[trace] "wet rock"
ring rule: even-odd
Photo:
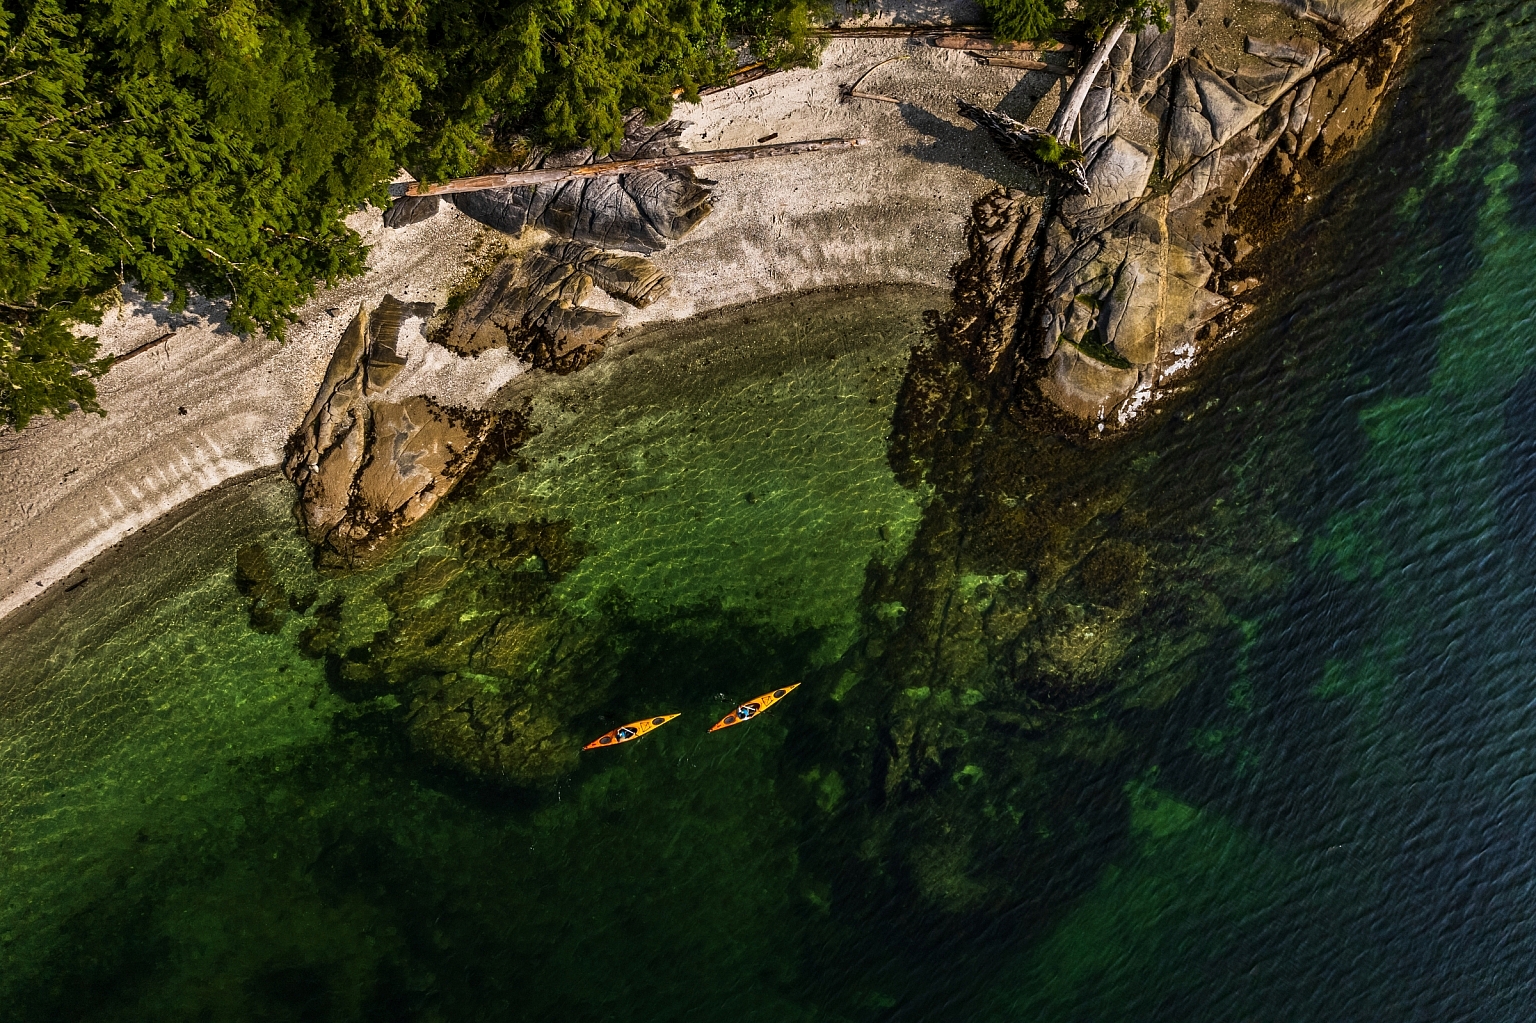
[[[1131,646],[1136,634],[1125,627],[1123,613],[1113,609],[1101,609],[1077,603],[1057,605],[1021,639],[1015,653],[1015,682],[1040,703],[1060,709],[1079,706],[1108,691],[1114,685],[1111,675]]]
[[[1047,338],[1057,342],[1048,351],[1047,364],[1038,379],[1038,389],[1058,407],[1079,418],[1095,422],[1104,420],[1128,397],[1141,378],[1141,368],[1155,361],[1167,238],[1164,202],[1159,201],[1127,214],[1089,242],[1071,247],[1051,276],[1051,294],[1043,314]]]
[[[374,592],[388,610],[388,621],[363,648],[340,652],[340,628],[314,636],[314,645],[340,658],[337,684],[342,694],[352,699],[390,694],[400,703],[399,720],[413,748],[444,765],[497,784],[532,785],[572,768],[581,743],[565,724],[602,701],[615,675],[618,651],[605,624],[569,617],[551,597],[552,585],[580,563],[583,551],[568,522],[533,521],[508,523],[473,521],[448,530],[437,553],[426,555],[378,585]]]
[[[556,184],[458,193],[444,197],[472,219],[514,235],[529,227],[543,228],[565,239],[613,249],[650,253],[685,235],[711,212],[709,188],[688,168],[632,173],[611,177],[576,179]],[[589,148],[552,154],[535,150],[519,167],[490,167],[485,173],[572,166],[682,153],[676,141],[687,124],[675,120],[648,127],[643,111],[636,111],[627,119],[624,143],[614,153],[598,159]]]
[[[979,199],[973,206],[972,226],[968,238],[969,256],[957,269],[956,304],[943,329],[964,340],[956,346],[979,379],[992,376],[1023,333],[1022,319],[1034,305],[1031,275],[1041,253],[1044,210],[1038,200],[1018,190],[998,190]],[[929,407],[921,412],[924,420],[933,420],[938,409]],[[919,378],[909,373],[909,387]]]
[[[942,324],[969,365],[995,381],[1007,380],[1022,406],[1098,426],[1127,423],[1194,362],[1218,318],[1238,319],[1246,309],[1229,301],[1233,291],[1222,278],[1255,243],[1238,244],[1228,225],[1256,177],[1273,173],[1283,184],[1259,189],[1269,210],[1289,210],[1304,174],[1352,149],[1373,120],[1408,27],[1400,11],[1332,66],[1330,47],[1300,31],[1278,41],[1248,35],[1240,53],[1193,54],[1175,66],[1165,62],[1163,34],[1142,32],[1128,51],[1111,54],[1108,78],[1091,92],[1083,112],[1086,195],[1059,190],[1051,215],[1038,215],[1013,200],[977,203],[970,255],[957,272],[956,306]],[[1037,263],[1004,265],[998,257],[1004,244],[1010,254],[1034,253]],[[1161,163],[1135,139],[1161,138]],[[1154,80],[1141,77],[1168,66],[1150,99]],[[1151,130],[1144,119],[1161,117],[1161,131]],[[1013,373],[999,376],[995,370],[1011,360]],[[1232,69],[1219,74],[1210,61]]]
[[[395,350],[399,328],[407,317],[429,315],[432,307],[406,304],[388,295],[375,310],[361,308],[337,345],[314,403],[290,441],[283,471],[298,489],[297,515],[309,541],[347,563],[371,556],[395,534],[421,518],[474,469],[518,440],[524,427],[520,417],[450,410],[421,395],[396,402],[381,395],[405,363]]]
[[[1202,209],[1231,206],[1256,170],[1283,136],[1280,130],[1273,130],[1267,135],[1261,134],[1262,123],[1256,122],[1221,148],[1197,161],[1177,182],[1169,196],[1170,209],[1177,211],[1186,209],[1203,200]]]
[[[234,580],[238,592],[250,601],[248,611],[250,624],[258,633],[273,634],[281,630],[287,620],[289,612],[303,612],[315,601],[315,594],[291,594],[280,583],[270,562],[266,549],[260,543],[250,543],[237,549]]]
[[[494,347],[505,347],[536,368],[564,374],[582,368],[600,355],[617,322],[618,315],[584,306],[594,288],[641,308],[667,293],[672,279],[642,257],[605,251],[577,243],[567,243],[505,260],[463,302],[433,339],[461,355],[475,355]]]
[[[482,675],[449,673],[413,699],[406,720],[406,731],[414,747],[453,767],[494,780],[524,782],[561,773],[573,767],[580,747],[561,725],[560,719],[541,706],[536,692],[511,697],[501,691],[504,680]]]
[[[1117,407],[1129,397],[1141,377],[1134,365],[1114,365],[1107,361],[1103,350],[1095,350],[1092,356],[1081,344],[1063,343],[1050,358],[1044,373],[1039,377],[1038,388],[1056,407],[1079,419],[1090,422],[1101,422],[1110,418]]]
[[[1337,65],[1317,78],[1315,87],[1309,90],[1303,112],[1289,121],[1300,121],[1296,129],[1297,151],[1319,163],[1325,163],[1354,148],[1373,122],[1389,81],[1389,74],[1401,53],[1402,43],[1398,38],[1388,38],[1371,54]]]

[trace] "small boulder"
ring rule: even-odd
[[[528,227],[544,228],[562,238],[607,248],[654,253],[687,233],[711,212],[709,188],[687,168],[663,171],[643,171],[606,177],[574,179],[556,184],[473,191],[448,195],[447,200],[473,219],[507,233],[518,234]],[[682,153],[676,141],[686,124],[675,120],[648,127],[640,110],[627,120],[625,139],[618,152],[596,159],[589,148],[552,154],[536,151],[518,167],[489,168],[486,173],[575,166]]]
[[[636,255],[608,252],[581,243],[567,243],[505,260],[463,301],[433,339],[461,355],[475,355],[494,347],[505,347],[535,368],[563,374],[579,370],[601,354],[604,344],[615,328],[619,316],[583,305],[595,287],[635,306],[645,307],[666,293],[672,280],[649,261]]]

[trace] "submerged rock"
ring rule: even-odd
[[[579,564],[584,552],[569,523],[540,520],[507,524],[477,520],[452,528],[442,540],[447,554],[427,554],[376,586],[374,593],[388,610],[388,621],[361,648],[339,649],[343,630],[335,626],[307,638],[312,656],[337,656],[339,682],[347,696],[392,695],[399,704],[399,719],[413,748],[446,765],[491,782],[527,786],[572,768],[581,744],[566,728],[572,717],[598,705],[606,696],[619,649],[602,624],[566,615],[551,595],[552,586]]]
[[[618,315],[584,306],[594,288],[636,306],[644,307],[668,292],[672,279],[639,255],[608,252],[580,243],[568,243],[509,258],[493,270],[455,310],[446,325],[434,335],[434,340],[462,355],[475,355],[494,347],[505,347],[535,368],[563,374],[578,370],[600,355],[618,320]]]
[[[395,533],[419,520],[474,469],[518,440],[524,425],[519,416],[448,409],[422,395],[394,401],[381,395],[406,363],[395,350],[399,330],[406,317],[431,315],[431,306],[404,303],[388,295],[374,310],[360,309],[336,348],[313,404],[290,441],[283,471],[298,489],[297,515],[309,541],[344,562],[353,562],[377,552]]]
[[[302,613],[312,606],[316,598],[316,593],[289,592],[282,584],[273,568],[265,548],[260,543],[250,543],[237,549],[234,580],[238,592],[250,601],[248,612],[251,627],[258,632],[272,634],[279,632],[287,621],[289,612]]]
[[[1167,51],[1144,64],[1137,59],[1148,33],[1116,52],[1083,114],[1090,196],[1032,195],[1021,189],[996,190],[975,203],[966,260],[957,268],[953,307],[910,361],[890,440],[891,465],[904,484],[934,488],[917,536],[899,566],[872,566],[865,590],[865,640],[848,658],[834,722],[819,739],[815,777],[839,777],[859,860],[944,915],[1033,910],[1099,883],[1101,868],[1072,877],[1062,863],[1093,861],[1127,826],[1093,789],[1120,788],[1167,742],[1168,707],[1199,680],[1220,679],[1228,707],[1248,707],[1243,672],[1254,600],[1281,585],[1298,536],[1270,502],[1309,460],[1302,452],[1269,462],[1280,479],[1182,476],[1184,486],[1169,488],[1160,460],[1173,432],[1088,441],[1082,427],[1123,425],[1200,354],[1216,327],[1243,312],[1235,297],[1255,284],[1243,262],[1279,225],[1294,187],[1317,188],[1323,165],[1347,152],[1370,121],[1368,89],[1383,88],[1403,22],[1393,21],[1335,56],[1309,25],[1275,43],[1249,38],[1243,55]],[[1202,435],[1201,465],[1235,464],[1252,440],[1213,428]],[[1274,222],[1261,229],[1245,205],[1253,196]]]

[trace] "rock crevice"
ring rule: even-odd
[[[384,393],[406,362],[397,352],[399,330],[406,318],[430,316],[433,307],[386,297],[375,309],[360,308],[335,350],[313,404],[290,441],[282,469],[298,490],[296,514],[308,540],[327,558],[350,564],[375,555],[397,531],[423,517],[476,467],[515,440],[524,427],[519,416],[450,409],[422,395],[397,400]]]
[[[1282,191],[1299,195],[1332,163],[1355,148],[1372,123],[1409,30],[1410,4],[1341,3],[1311,6],[1283,39],[1247,35],[1234,53],[1184,52],[1175,43],[1179,24],[1162,34],[1154,27],[1120,40],[1084,109],[1082,128],[1089,195],[1034,195],[1006,190],[981,199],[974,210],[970,259],[959,269],[956,305],[944,329],[972,354],[968,361],[1030,403],[1041,397],[1050,416],[1103,429],[1126,425],[1193,364],[1222,326],[1244,315],[1249,307],[1235,298],[1260,282],[1238,267],[1256,246],[1233,222],[1245,190],[1257,174],[1269,175]],[[1030,263],[1003,257],[996,240],[1028,231]],[[1004,246],[1011,255],[1022,244],[1014,239]]]

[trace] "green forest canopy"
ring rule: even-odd
[[[94,321],[116,287],[130,281],[152,298],[184,302],[189,292],[229,298],[232,328],[280,331],[292,309],[318,286],[363,270],[365,249],[341,219],[365,201],[385,206],[387,182],[400,166],[437,180],[471,171],[484,148],[487,123],[513,124],[549,144],[611,146],[620,139],[624,112],[639,106],[662,118],[677,86],[689,95],[735,68],[730,37],[747,34],[761,56],[780,64],[807,60],[815,52],[808,30],[816,0],[0,0],[0,244],[0,424],[22,429],[33,414],[64,415],[74,405],[99,412],[92,378],[105,370],[92,341],[74,336],[70,324]]]
[[[1072,23],[1079,25],[1091,40],[1101,39],[1105,29],[1123,18],[1128,19],[1133,32],[1149,24],[1156,24],[1165,31],[1168,26],[1168,8],[1165,0],[1078,0],[1070,4],[1065,0],[979,0],[997,37],[1002,39],[1031,41],[1047,38]]]
[[[366,201],[385,206],[387,183],[399,166],[435,180],[470,173],[487,150],[487,125],[510,126],[550,145],[615,146],[627,111],[640,106],[657,120],[668,113],[676,87],[690,97],[737,66],[731,40],[748,37],[758,55],[781,67],[814,60],[813,18],[828,12],[824,0],[0,0],[0,245],[0,427],[23,428],[34,414],[65,415],[73,406],[100,413],[93,380],[111,364],[70,326],[95,321],[118,286],[131,282],[152,299],[184,303],[190,292],[229,299],[228,325],[280,334],[293,309],[323,284],[362,271],[366,250],[342,218]],[[1003,35],[1038,38],[1055,28],[1063,15],[1061,0],[983,0]]]

